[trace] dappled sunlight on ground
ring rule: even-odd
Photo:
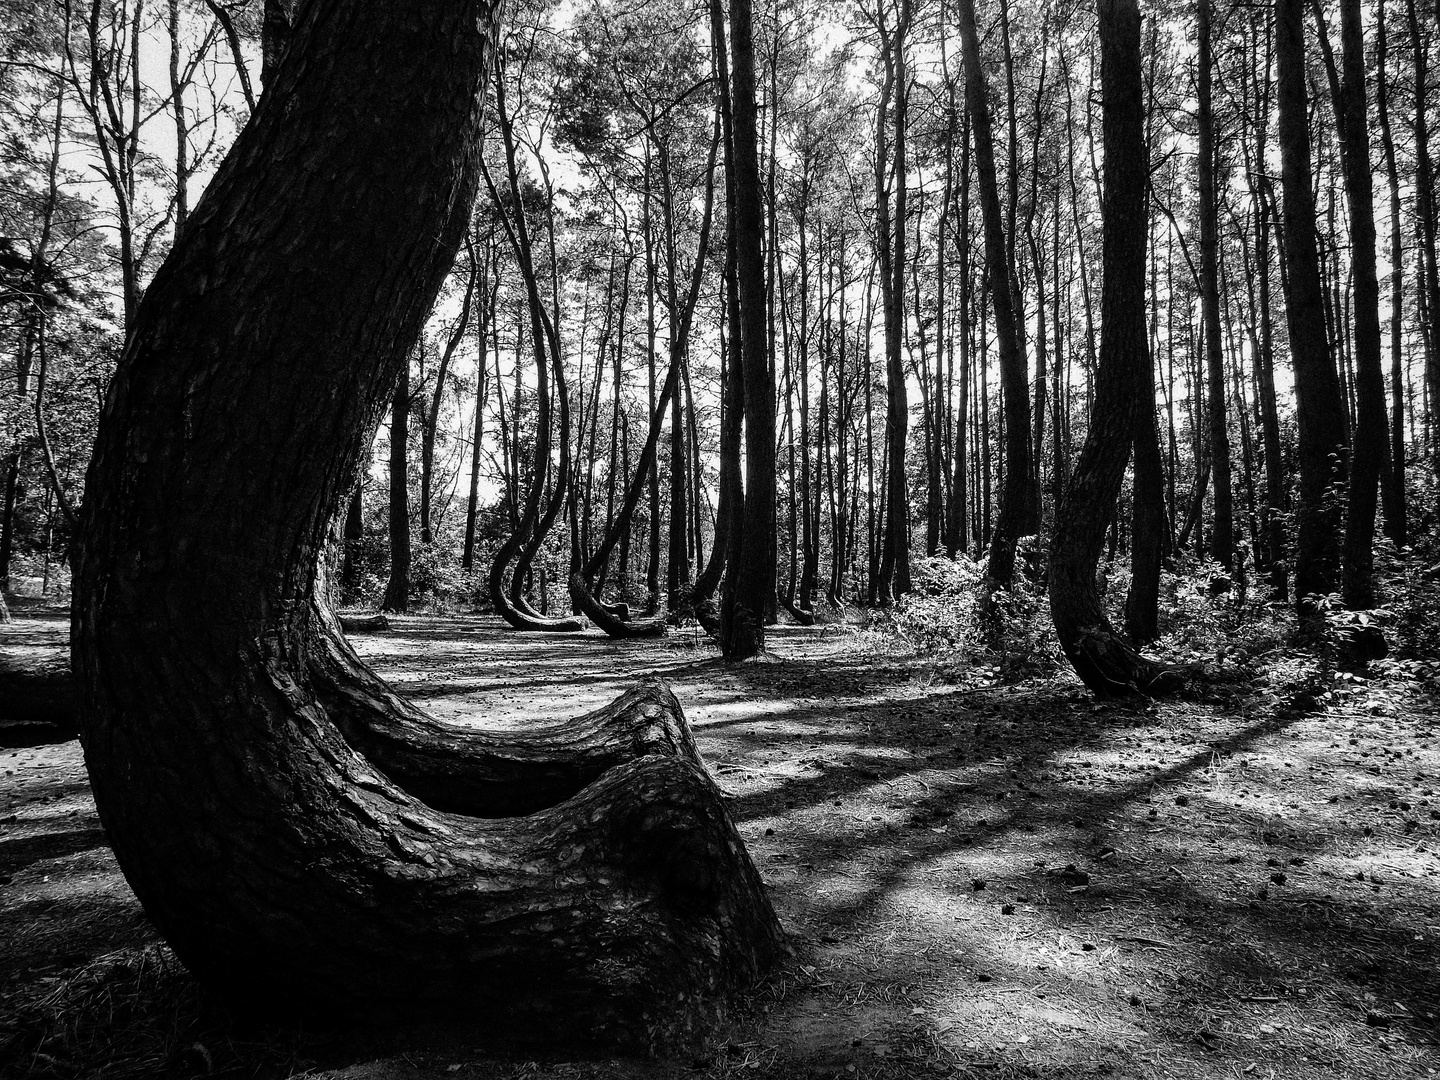
[[[1328,712],[1296,712],[1263,678],[1156,705],[1096,704],[1068,680],[995,687],[984,670],[877,655],[830,631],[781,628],[765,661],[728,667],[688,634],[655,642],[519,635],[485,619],[397,619],[392,633],[355,638],[357,650],[426,710],[456,723],[505,728],[573,716],[609,701],[637,677],[657,674],[671,682],[796,948],[729,1030],[720,1053],[691,1064],[709,1075],[1331,1077],[1432,1075],[1440,1009],[1440,896],[1437,892],[1440,750],[1435,711],[1415,684],[1358,685]],[[55,927],[84,922],[72,961],[152,940],[102,841],[82,776],[76,744],[7,752],[0,808],[0,936],[9,936],[0,977],[65,969]],[[553,1061],[535,1064],[540,1075],[650,1076],[639,1064]],[[506,1057],[452,1056],[458,1075],[534,1075]]]

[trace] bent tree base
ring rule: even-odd
[[[602,604],[587,587],[581,574],[577,572],[571,575],[569,583],[569,594],[575,606],[610,638],[624,638],[661,637],[667,633],[667,618],[663,613],[646,619],[632,620],[620,616],[611,605]]]
[[[1099,7],[1104,156],[1102,332],[1090,426],[1072,477],[1057,512],[1048,565],[1048,591],[1056,636],[1082,682],[1098,696],[1161,695],[1178,689],[1183,677],[1146,658],[1116,633],[1105,612],[1094,576],[1142,412],[1152,405],[1141,400],[1151,362],[1145,323],[1145,274],[1148,227],[1145,209],[1148,172],[1140,59],[1140,10],[1135,0],[1101,0]]]
[[[361,452],[461,241],[474,195],[480,108],[493,11],[470,0],[318,0],[305,6],[280,69],[145,296],[107,401],[89,474],[76,568],[72,647],[81,732],[97,808],[123,871],[152,921],[195,975],[253,1012],[257,1002],[283,1018],[459,1018],[480,1033],[510,1040],[587,1041],[650,1049],[692,1041],[717,1019],[728,995],[761,975],[783,945],[766,893],[669,692],[651,683],[579,721],[519,738],[480,738],[437,723],[397,697],[353,655],[325,601],[316,561]]]

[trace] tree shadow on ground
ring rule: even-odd
[[[1181,1075],[1214,1076],[1260,1053],[1293,1076],[1371,1073],[1400,1052],[1428,1053],[1440,1004],[1433,889],[1387,873],[1379,884],[1367,844],[1398,851],[1398,827],[1367,838],[1361,819],[1323,796],[1342,791],[1374,801],[1359,777],[1296,779],[1298,804],[1284,805],[1284,756],[1327,747],[1327,718],[1277,710],[1275,695],[1230,694],[1223,705],[1098,706],[1069,683],[971,686],[969,669],[850,654],[814,633],[777,635],[791,652],[780,661],[728,666],[692,643],[519,636],[469,619],[449,632],[439,620],[401,620],[394,634],[356,640],[383,673],[426,665],[425,677],[398,684],[417,699],[445,698],[459,720],[483,722],[507,696],[522,709],[581,712],[566,703],[616,691],[643,673],[673,683],[797,946],[798,956],[767,984],[760,1011],[732,1030],[731,1051],[702,1063],[711,1074],[794,1076],[811,1072],[906,1077],[972,1070],[994,1075],[1142,1075],[1149,1054]],[[325,1038],[304,1045],[311,1060],[360,1060],[405,1042],[338,1049]],[[65,827],[52,867],[88,854],[85,823]],[[78,924],[113,900],[97,892],[82,907],[53,909]],[[12,913],[38,923],[44,903]],[[1038,1032],[1026,1045],[1003,1033]],[[133,940],[153,941],[137,922]]]

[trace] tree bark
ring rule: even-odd
[[[342,602],[352,602],[359,592],[360,572],[357,559],[358,549],[364,535],[363,508],[363,475],[354,485],[348,502],[343,531],[343,545],[340,581],[340,593]]]
[[[909,514],[906,463],[909,406],[902,347],[905,323],[905,286],[907,222],[907,170],[906,136],[909,75],[906,38],[912,17],[910,0],[899,0],[896,27],[889,31],[882,20],[877,23],[890,91],[882,94],[877,120],[876,173],[877,249],[879,256],[885,329],[886,380],[886,452],[885,517],[877,593],[880,603],[887,604],[910,590],[909,557]],[[886,102],[893,97],[893,161],[885,150],[884,133]],[[889,199],[891,182],[894,187],[894,216],[892,225]]]
[[[1286,311],[1296,395],[1300,481],[1297,511],[1297,541],[1295,571],[1295,599],[1302,622],[1313,623],[1319,616],[1312,598],[1334,593],[1339,571],[1340,510],[1337,497],[1347,466],[1346,419],[1335,367],[1326,338],[1316,228],[1315,204],[1311,184],[1310,138],[1303,24],[1302,0],[1275,0],[1278,126],[1282,171],[1284,244],[1288,286]]]
[[[1033,530],[1034,523],[1028,520],[1029,499],[1031,434],[1028,373],[1018,329],[1005,230],[995,168],[991,118],[986,81],[980,64],[979,43],[973,0],[958,0],[956,8],[961,36],[967,99],[972,127],[986,248],[987,272],[995,318],[1005,417],[1005,474],[1000,515],[990,539],[987,577],[994,587],[1008,588],[1013,579],[1016,544],[1019,537]],[[989,404],[982,399],[980,408],[984,413]]]
[[[512,116],[507,109],[503,52],[497,49],[494,63],[496,117],[502,138],[511,206],[502,199],[482,157],[480,167],[488,192],[506,230],[524,282],[528,326],[536,368],[537,428],[532,475],[523,513],[511,536],[502,544],[493,559],[487,582],[492,606],[514,629],[532,632],[577,632],[584,624],[573,618],[550,619],[536,613],[523,601],[522,590],[530,564],[563,505],[569,469],[569,441],[568,404],[557,330],[547,315],[534,266],[531,235],[523,208]],[[552,396],[550,388],[550,371],[555,371],[560,417],[560,459],[552,492],[542,515],[541,506],[546,479],[550,471]],[[516,445],[514,454],[516,481],[519,477],[519,337],[517,332],[515,423]],[[509,596],[504,587],[504,575],[512,560],[516,560]]]
[[[1414,110],[1413,123],[1414,149],[1416,165],[1416,202],[1424,286],[1421,290],[1423,313],[1422,326],[1425,345],[1425,383],[1429,397],[1429,426],[1432,473],[1440,476],[1440,260],[1437,256],[1437,215],[1433,165],[1429,152],[1428,104],[1429,94],[1428,70],[1429,54],[1419,19],[1415,0],[1406,0],[1406,16],[1412,45]],[[1440,497],[1434,506],[1440,510]]]
[[[743,503],[734,507],[739,543],[734,559],[728,560],[722,607],[722,651],[731,662],[757,655],[764,647],[764,616],[775,594],[775,563],[772,555],[775,520],[775,386],[770,363],[764,295],[763,220],[758,158],[752,15],[750,0],[732,0],[730,23],[733,130],[734,200],[730,208],[735,220],[736,258],[742,335],[737,352],[744,379],[745,470]]]
[[[469,262],[466,288],[458,321],[447,338],[436,372],[436,385],[425,415],[421,449],[420,515],[421,544],[431,544],[434,538],[432,524],[432,502],[434,478],[434,453],[438,432],[439,416],[451,362],[468,326],[479,270],[478,260],[473,244],[467,239]]]
[[[1136,392],[1139,400],[1134,440],[1134,461],[1131,551],[1131,583],[1125,604],[1125,633],[1134,645],[1143,645],[1158,637],[1158,602],[1164,548],[1165,502],[1163,466],[1154,412],[1155,389],[1152,362],[1146,365],[1146,373],[1140,377]]]
[[[1282,452],[1274,372],[1274,337],[1271,292],[1271,252],[1272,220],[1276,219],[1272,180],[1266,168],[1270,104],[1272,35],[1267,20],[1258,77],[1250,78],[1258,100],[1254,124],[1255,134],[1250,183],[1256,218],[1255,261],[1258,331],[1255,374],[1266,478],[1266,494],[1263,511],[1264,536],[1260,549],[1269,581],[1270,599],[1283,602],[1288,596],[1288,578],[1286,520],[1287,478]]]
[[[1341,135],[1346,148],[1343,160],[1348,203],[1353,302],[1356,414],[1352,445],[1343,555],[1343,601],[1349,609],[1367,609],[1374,606],[1373,547],[1381,476],[1390,468],[1380,324],[1372,172],[1370,156],[1364,49],[1360,0],[1340,0],[1345,123]]]
[[[743,429],[744,398],[741,350],[742,321],[738,291],[736,225],[733,211],[726,216],[725,254],[721,285],[723,316],[720,328],[720,419],[718,485],[714,541],[706,567],[697,575],[690,599],[698,617],[713,636],[722,630],[712,597],[721,581],[728,559],[739,546],[738,528],[743,520],[736,511],[744,502],[740,449]],[[736,206],[735,182],[733,106],[723,5],[720,0],[710,0],[708,6],[713,74],[715,80],[725,172],[727,209]]]
[[[476,336],[477,349],[475,407],[472,429],[470,471],[468,490],[465,531],[461,565],[464,570],[473,570],[476,532],[479,509],[479,473],[484,431],[484,413],[488,392],[487,381],[488,377],[487,336],[496,313],[497,282],[493,286],[482,282],[481,307]],[[489,275],[494,235],[487,242],[485,252],[486,259],[485,276]],[[496,379],[499,384],[498,349]]]
[[[1153,400],[1142,402],[1141,393],[1151,361],[1145,326],[1145,251],[1148,234],[1146,209],[1149,157],[1145,141],[1141,69],[1140,15],[1137,0],[1099,0],[1104,151],[1103,252],[1101,339],[1091,423],[1074,473],[1057,515],[1048,573],[1051,613],[1062,648],[1084,683],[1099,696],[1160,693],[1169,688],[1174,676],[1139,654],[1114,632],[1094,581],[1099,558],[1122,483],[1141,408],[1153,408]]]
[[[1200,272],[1205,333],[1207,390],[1206,411],[1213,491],[1213,522],[1210,547],[1211,557],[1227,571],[1233,567],[1234,555],[1231,461],[1226,402],[1225,372],[1221,336],[1218,218],[1219,211],[1216,189],[1216,139],[1211,88],[1213,67],[1211,17],[1213,0],[1198,0],[1198,96],[1199,100],[1198,139],[1198,182],[1200,201]]]
[[[1404,244],[1401,220],[1400,180],[1390,114],[1390,93],[1387,68],[1388,40],[1384,0],[1380,0],[1376,19],[1377,109],[1380,125],[1390,203],[1390,374],[1391,380],[1390,467],[1382,477],[1382,497],[1386,535],[1398,549],[1408,544],[1405,466],[1405,436],[1404,429],[1406,390],[1403,343],[1404,293]]]
[[[320,0],[306,4],[275,80],[193,213],[190,227],[147,291],[107,400],[88,480],[76,575],[73,640],[85,752],[97,808],[125,875],[157,928],[200,979],[245,1005],[293,1017],[379,1018],[455,1016],[507,1040],[593,1040],[645,1048],[689,1040],[717,1017],[723,996],[758,976],[780,948],[780,933],[758,877],[713,785],[686,745],[663,736],[682,724],[672,698],[652,690],[642,739],[606,721],[616,753],[533,808],[476,794],[420,795],[448,772],[458,742],[408,775],[365,735],[410,718],[364,667],[333,662],[344,644],[322,604],[316,565],[339,500],[356,475],[362,439],[396,381],[461,240],[475,191],[484,71],[494,23],[488,6],[456,0],[424,0],[408,5]],[[568,755],[535,741],[541,760]]]
[[[382,604],[382,611],[402,614],[408,611],[411,553],[408,502],[408,424],[410,401],[408,358],[396,381],[391,411],[389,480],[389,512],[390,572]]]
[[[263,6],[261,40],[262,66],[261,80],[263,88],[269,89],[292,36],[296,0],[264,0]]]

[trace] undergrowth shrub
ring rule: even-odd
[[[872,614],[869,633],[918,656],[948,656],[988,667],[1004,682],[1046,676],[1068,668],[1053,631],[1043,574],[1018,572],[1012,589],[993,593],[988,620],[983,613],[984,563],[962,556],[952,560],[943,557],[919,558],[912,563],[913,590],[891,608]],[[1252,567],[1248,568],[1251,587],[1211,595],[1211,582],[1225,575],[1217,563],[1183,553],[1162,575],[1159,617],[1160,637],[1141,650],[1163,663],[1180,665],[1199,662],[1244,663],[1285,646],[1294,625],[1290,605],[1269,602]],[[1123,607],[1130,585],[1129,557],[1123,554],[1099,564],[1096,583],[1113,625],[1119,630],[1124,624]],[[1036,548],[1027,561],[1034,570],[1044,571],[1044,551]]]
[[[981,593],[984,586],[984,564],[961,555],[953,560],[937,556],[915,559],[911,571],[914,591],[901,598],[892,608],[876,616],[876,628],[899,639],[918,655],[950,655],[993,666],[1001,681],[1013,681],[1053,672],[1063,662],[1049,617],[1048,600],[1041,585],[1020,573],[1012,590],[994,593],[989,620],[982,613]]]

